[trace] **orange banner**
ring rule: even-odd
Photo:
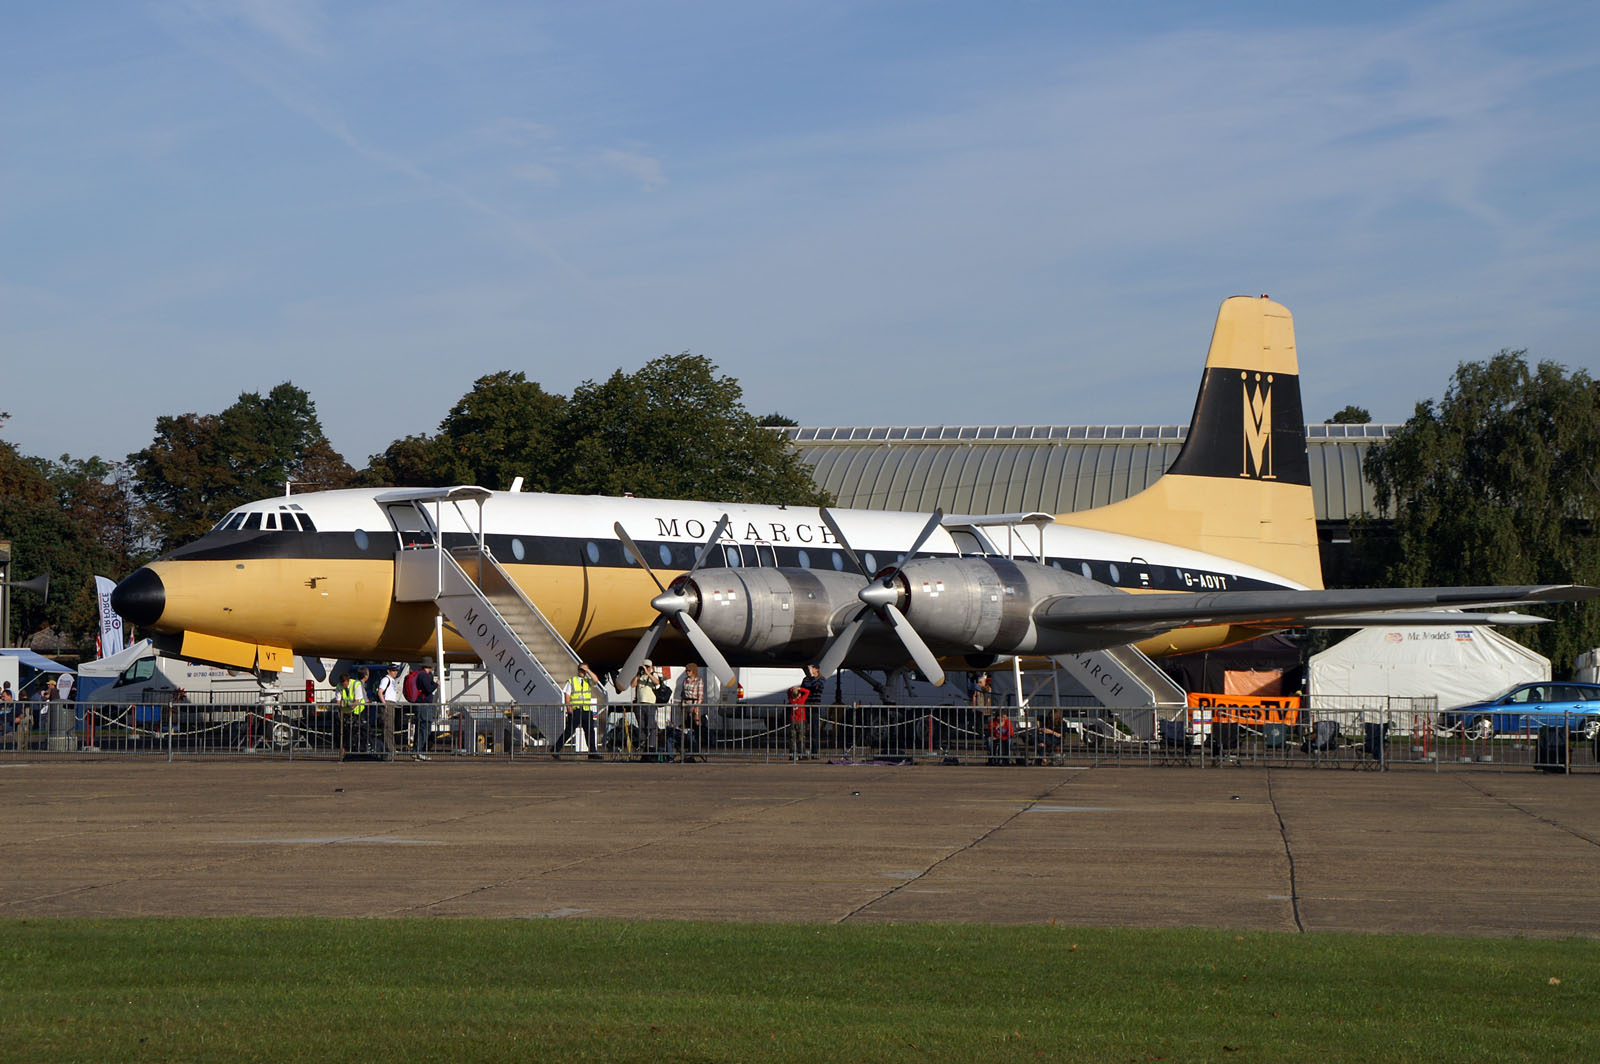
[[[1237,723],[1255,725],[1274,723],[1293,725],[1300,723],[1301,701],[1299,696],[1260,697],[1223,694],[1189,693],[1188,702],[1191,709],[1210,710],[1208,714],[1191,714],[1197,718],[1205,716],[1215,723]]]

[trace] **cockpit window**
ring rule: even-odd
[[[243,526],[243,530],[257,530],[261,528],[262,522],[262,516],[258,511],[247,514]]]
[[[264,515],[263,526],[266,530],[277,530],[278,524],[277,519],[277,515],[269,513]]]
[[[302,512],[298,515],[301,530],[305,532],[315,532],[316,528],[309,514]]]

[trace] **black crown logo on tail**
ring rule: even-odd
[[[1242,372],[1242,400],[1243,458],[1240,477],[1276,480],[1273,469],[1272,426],[1272,393],[1273,375],[1259,373],[1251,374]]]

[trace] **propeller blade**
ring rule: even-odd
[[[866,619],[871,615],[871,610],[863,607],[856,615],[834,638],[827,646],[819,662],[819,672],[825,678],[831,677],[837,672],[858,638]]]
[[[897,572],[917,555],[921,548],[942,523],[942,509],[936,508],[932,513],[930,519],[914,542],[912,546],[905,556],[904,560],[895,566],[895,572]]]
[[[708,539],[699,552],[693,564],[688,572],[692,573],[700,568],[715,547],[730,523],[728,514],[724,514],[719,521]]]
[[[736,678],[732,668],[712,641],[686,611],[676,615],[677,620],[707,668],[723,687],[731,686]]]
[[[941,686],[945,680],[945,673],[934,655],[897,607],[892,604],[886,604],[883,608],[887,621],[925,677],[935,686]]]
[[[870,578],[872,574],[867,571],[864,565],[851,546],[828,509],[824,507],[819,510],[821,519],[838,541],[840,546],[855,565],[857,569]]]
[[[651,655],[669,619],[666,614],[661,614],[649,627],[634,648],[618,673],[613,687],[619,694],[626,692],[631,685],[643,661]]]
[[[651,578],[662,592],[666,592],[666,588],[656,575],[641,550],[630,537],[620,522],[616,522],[614,526],[614,530],[626,550]]]

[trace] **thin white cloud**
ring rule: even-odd
[[[667,183],[661,162],[658,158],[630,151],[618,149],[606,149],[600,153],[599,158],[603,164],[637,180],[641,186],[647,189],[655,189],[663,186]]]
[[[327,59],[331,53],[328,37],[328,19],[321,0],[181,0],[182,5],[195,16],[209,23],[232,26],[264,36],[283,48],[301,57],[317,59]]]

